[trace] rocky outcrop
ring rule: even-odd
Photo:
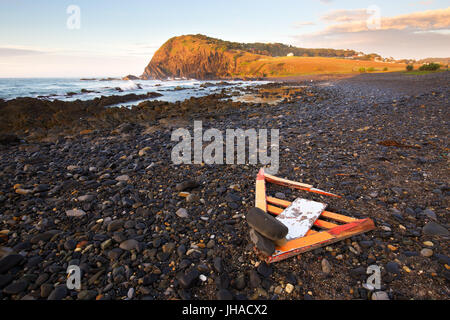
[[[139,80],[140,78],[136,76],[132,75],[128,75],[124,77],[123,76],[122,80]]]
[[[91,100],[78,100],[65,102],[58,100],[51,101],[33,98],[19,98],[0,103],[0,117],[3,121],[0,124],[0,145],[7,145],[20,142],[13,134],[21,134],[27,131],[36,129],[43,130],[58,129],[57,131],[64,129],[69,129],[76,126],[78,131],[86,129],[94,129],[108,124],[111,120],[121,122],[125,122],[129,119],[126,116],[132,112],[129,108],[113,107],[115,105],[123,103],[142,100],[159,97],[162,95],[156,92],[149,92],[141,95],[136,94],[105,96]]]
[[[232,77],[236,70],[235,57],[239,52],[235,50],[229,50],[210,41],[208,37],[188,35],[172,38],[167,41],[154,55],[151,61],[145,70],[141,78],[148,79],[156,79],[179,78],[211,79],[226,78]]]

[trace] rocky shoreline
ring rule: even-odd
[[[40,299],[311,299],[447,299],[450,293],[448,152],[449,80],[448,72],[424,76],[396,78],[389,74],[340,79],[279,83],[249,89],[249,93],[272,95],[284,100],[276,105],[232,102],[229,92],[173,103],[148,100],[132,108],[109,107],[116,99],[81,102],[53,102],[24,98],[0,103],[1,133],[11,136],[0,144],[0,298],[5,300]],[[245,214],[254,204],[254,183],[259,167],[255,165],[173,165],[169,159],[174,143],[170,139],[173,128],[185,127],[192,132],[193,120],[202,120],[204,129],[275,128],[280,130],[280,169],[278,175],[342,195],[342,200],[307,194],[308,198],[328,203],[330,210],[358,218],[371,217],[378,228],[374,231],[270,265],[259,262],[249,238]],[[369,265],[380,265],[382,289],[375,294],[363,287]],[[82,273],[80,292],[66,289],[66,270],[69,265],[79,265]],[[268,192],[292,200],[303,193],[273,186]],[[181,197],[179,192],[189,192],[189,197]],[[280,90],[288,85],[296,90]]]

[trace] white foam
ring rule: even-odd
[[[140,86],[131,80],[128,80],[126,84],[120,86],[120,87],[122,90],[127,91],[137,90],[141,87]]]

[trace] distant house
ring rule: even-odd
[[[287,56],[290,57],[294,56],[294,53],[288,53]]]

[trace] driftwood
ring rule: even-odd
[[[305,252],[319,248],[371,230],[375,229],[374,222],[370,219],[358,219],[327,211],[323,211],[320,217],[315,221],[314,226],[322,229],[319,231],[309,230],[304,237],[294,239],[278,243],[275,248],[275,253],[270,256],[264,256],[264,260],[268,263],[280,261],[299,254]],[[266,182],[273,183],[293,188],[335,197],[340,196],[318,189],[316,189],[309,185],[280,178],[266,174],[262,168],[257,175],[255,197],[255,206],[273,215],[278,215],[291,204],[291,202],[273,197],[266,196]]]

